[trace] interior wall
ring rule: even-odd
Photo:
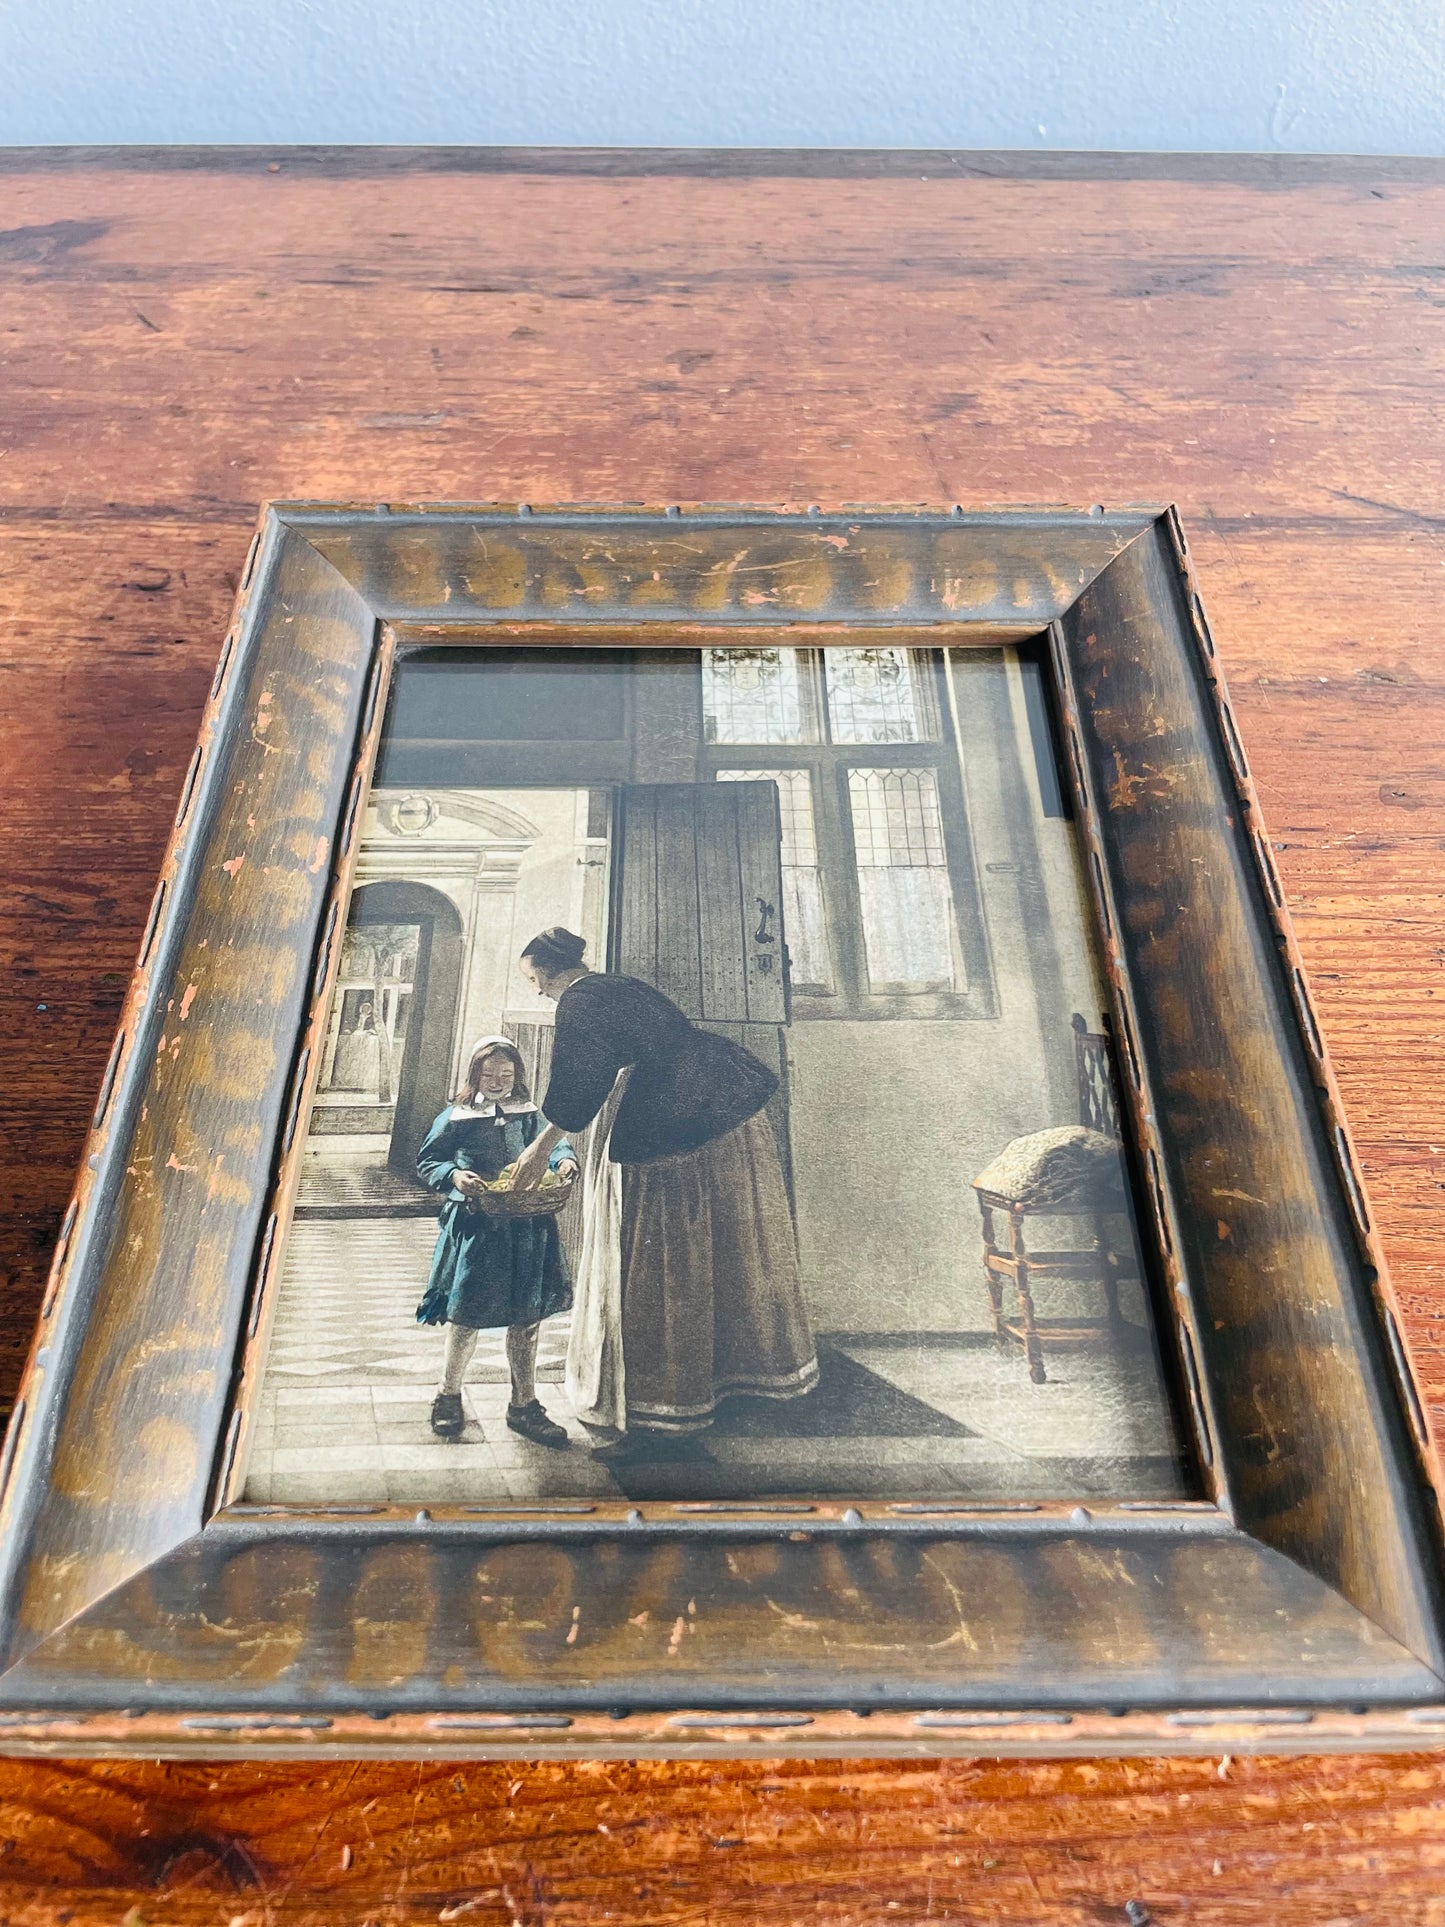
[[[1005,651],[1008,697],[1014,737],[1019,746],[1018,773],[1037,855],[1041,907],[1053,935],[1060,1001],[1068,1013],[1082,1012],[1095,1029],[1103,1009],[1103,994],[1097,953],[1089,934],[1093,914],[1085,887],[1080,846],[1071,818],[1045,814],[1036,760],[1028,751],[1030,735],[1020,662],[1016,650]],[[954,663],[955,680],[962,672],[962,664]]]
[[[182,8],[157,0],[57,0],[0,9],[0,126],[10,143],[355,142],[960,148],[975,147],[1439,153],[1445,140],[1445,16],[1435,0],[1038,0],[1012,8],[978,0],[834,0],[820,8],[747,0],[681,6],[674,0],[488,0],[480,7],[402,0],[381,8],[365,0],[190,0]]]
[[[988,1331],[991,1321],[981,1262],[981,1219],[970,1181],[1014,1136],[1077,1118],[1071,1013],[1079,1009],[1098,1027],[1098,993],[1077,886],[1070,897],[1070,826],[1044,817],[1013,651],[955,652],[948,661],[949,691],[977,875],[998,990],[997,1016],[983,1019],[795,1022],[787,1035],[800,1249],[811,1314],[821,1330]]]
[[[446,1088],[457,1088],[473,1041],[512,1024],[551,1024],[554,1006],[537,997],[519,973],[518,953],[529,937],[558,922],[587,937],[592,955],[605,956],[606,841],[590,836],[587,790],[440,789],[373,791],[365,813],[356,879],[358,887],[386,880],[421,883],[445,897],[457,911],[462,925],[460,987]],[[385,1153],[385,1139],[309,1137],[306,1154],[331,1166],[375,1162]]]
[[[402,876],[425,882],[447,894],[462,916],[464,935],[462,990],[453,1055],[454,1075],[460,1077],[466,1052],[477,1036],[498,1032],[506,1021],[550,1021],[551,1006],[536,996],[519,973],[518,953],[532,934],[558,923],[584,934],[594,952],[606,948],[597,893],[588,891],[589,862],[606,861],[587,836],[587,791],[573,789],[440,790],[408,793],[428,798],[437,814],[424,828],[403,834],[390,826],[387,806],[397,800],[396,792],[378,791],[368,805],[357,880]]]

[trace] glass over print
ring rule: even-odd
[[[1047,670],[1029,650],[879,647],[847,645],[689,650],[430,648],[401,653],[365,814],[342,954],[301,1150],[296,1205],[273,1276],[243,1496],[260,1504],[648,1497],[726,1501],[808,1494],[921,1499],[1176,1498],[1195,1491],[1159,1350],[1133,1213],[1094,939],[1051,733]]]

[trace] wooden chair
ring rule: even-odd
[[[1022,1345],[1033,1383],[1047,1382],[1042,1345],[1086,1344],[1104,1336],[1119,1341],[1129,1328],[1119,1308],[1119,1278],[1138,1274],[1130,1240],[1117,1237],[1120,1220],[1128,1212],[1116,1096],[1107,1036],[1090,1032],[1082,1014],[1072,1015],[1078,1084],[1079,1123],[1035,1132],[1013,1140],[974,1181],[983,1220],[984,1264],[996,1338],[1002,1348],[1014,1341]],[[1104,1305],[1100,1318],[1039,1318],[1034,1307],[1035,1279],[1075,1279],[1102,1286]],[[1029,1250],[1024,1224],[1029,1216],[1087,1220],[1092,1240],[1061,1250]],[[1004,1281],[1015,1289],[1016,1311],[1005,1315]]]

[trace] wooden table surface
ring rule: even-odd
[[[1445,163],[945,154],[801,156],[181,149],[0,152],[0,598],[4,1196],[0,1390],[12,1392],[259,501],[292,498],[1180,506],[1436,1425],[1445,1419],[1445,422]],[[273,1767],[0,1762],[0,1920],[57,1923],[674,1922],[1258,1923],[1445,1923],[1445,1760],[1424,1756],[1278,1760]]]

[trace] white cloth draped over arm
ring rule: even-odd
[[[622,1170],[609,1156],[610,1131],[629,1078],[629,1067],[619,1071],[590,1134],[584,1173],[582,1243],[574,1283],[574,1300],[565,1369],[565,1393],[580,1421],[602,1430],[624,1431],[627,1422],[621,1323],[622,1301],[621,1252]]]

